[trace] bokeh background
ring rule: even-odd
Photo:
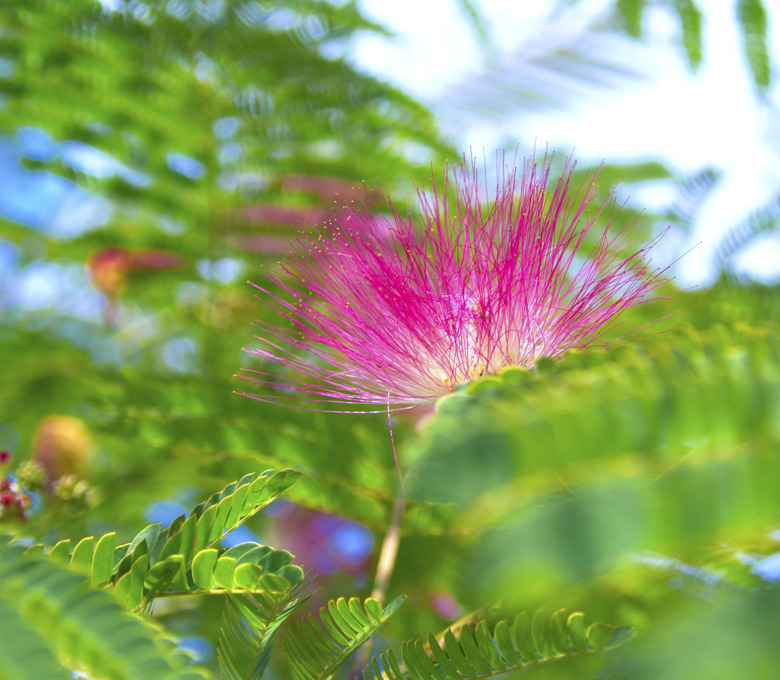
[[[655,251],[656,264],[671,264],[679,287],[768,287],[780,279],[780,96],[773,77],[780,52],[780,7],[773,1],[618,0],[521,2],[511,0],[339,1],[292,0],[270,3],[243,1],[18,0],[0,5],[0,449],[42,462],[51,483],[68,474],[90,483],[89,512],[56,512],[53,498],[42,493],[29,513],[30,534],[45,541],[116,531],[126,539],[150,521],[166,523],[227,483],[259,468],[290,466],[305,472],[292,494],[230,540],[258,539],[295,552],[299,564],[321,575],[322,596],[366,591],[396,489],[396,474],[382,417],[318,414],[262,405],[233,394],[246,387],[233,375],[257,361],[240,350],[253,345],[252,319],[272,319],[245,281],[261,279],[292,246],[295,229],[317,227],[338,203],[358,199],[381,210],[388,195],[402,209],[414,209],[413,176],[423,184],[449,161],[471,153],[492,165],[497,149],[520,154],[555,150],[557,163],[573,152],[584,174],[603,164],[598,202],[614,200],[623,207],[615,223],[640,219],[643,239],[670,229]],[[396,587],[410,595],[410,630],[437,629],[463,613],[449,576],[441,530],[452,509],[422,504],[408,510],[407,556]],[[167,621],[175,632],[203,641],[210,620],[170,611]],[[412,418],[395,423],[399,442],[415,430]]]
[[[602,1],[517,3],[506,0],[486,0],[473,4],[482,22],[476,26],[464,3],[436,0],[425,3],[362,3],[367,15],[395,31],[394,40],[360,35],[350,58],[352,63],[392,82],[430,107],[444,131],[460,149],[480,153],[519,143],[524,151],[549,147],[590,163],[661,162],[679,176],[700,177],[711,170],[713,186],[691,215],[693,242],[701,243],[676,270],[683,285],[710,285],[726,267],[742,278],[767,282],[777,281],[778,240],[769,233],[748,243],[737,237],[758,207],[767,208],[776,219],[780,129],[777,88],[770,87],[769,68],[779,59],[778,2],[763,3],[765,39],[750,38],[760,14],[759,3],[715,2],[620,2]],[[675,200],[671,187],[656,181],[624,191],[631,203],[650,210],[666,210]]]

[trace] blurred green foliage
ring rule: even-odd
[[[643,20],[645,12],[651,4],[668,8],[677,18],[680,28],[680,41],[691,69],[696,69],[701,65],[703,53],[702,48],[703,18],[702,9],[707,10],[707,4],[692,0],[665,0],[655,3],[649,3],[645,0],[615,0],[614,9],[621,28],[629,35],[635,38],[643,38]],[[744,57],[748,63],[755,86],[761,93],[766,93],[771,83],[771,68],[767,46],[768,32],[766,10],[762,0],[734,0],[733,5],[735,18],[742,34],[744,50]]]
[[[294,229],[317,226],[335,203],[359,199],[376,206],[388,192],[404,211],[413,169],[421,184],[458,153],[438,132],[432,115],[407,95],[357,71],[343,58],[356,31],[384,31],[362,17],[356,4],[293,0],[268,5],[252,2],[127,2],[118,10],[87,0],[29,0],[0,5],[0,126],[16,141],[31,125],[50,134],[55,152],[22,158],[27,170],[56,175],[109,201],[106,223],[68,239],[8,221],[0,223],[0,239],[13,245],[19,277],[44,262],[58,294],[49,305],[8,304],[0,321],[0,444],[19,460],[36,459],[47,476],[25,524],[3,514],[7,530],[47,547],[23,558],[19,545],[0,545],[0,677],[60,677],[58,662],[88,668],[98,677],[128,677],[145,663],[200,678],[159,630],[125,612],[151,604],[155,620],[173,634],[203,638],[220,651],[202,664],[226,677],[257,677],[268,668],[279,677],[316,677],[321,669],[351,672],[349,654],[383,627],[373,662],[359,656],[369,676],[435,677],[433,662],[450,678],[466,675],[460,662],[480,677],[537,664],[540,677],[591,677],[602,666],[615,677],[769,677],[777,653],[766,631],[777,627],[776,593],[751,568],[778,550],[778,353],[778,289],[736,287],[724,281],[707,292],[666,290],[666,298],[631,311],[624,328],[642,328],[624,343],[615,328],[611,351],[574,353],[529,371],[513,368],[463,387],[424,418],[400,414],[391,421],[408,489],[398,556],[387,597],[408,596],[400,610],[365,598],[398,490],[385,415],[319,413],[262,404],[236,396],[238,367],[256,365],[239,350],[252,342],[250,320],[269,313],[242,280],[259,279],[294,242]],[[258,471],[291,468],[296,485],[279,491],[300,507],[360,521],[371,530],[376,545],[368,560],[315,580],[320,592],[303,591],[316,556],[285,551],[323,538],[293,511],[277,516],[239,498]],[[616,184],[667,183],[681,199],[664,214],[618,213],[614,227],[641,219],[638,238],[650,238],[667,219],[688,227],[692,209],[717,179],[711,172],[681,178],[656,162],[602,167],[597,202],[606,228]],[[760,1],[735,4],[756,86],[769,87],[765,12]],[[701,61],[701,15],[694,1],[665,3],[679,16],[682,46],[692,68]],[[221,535],[244,524],[278,549],[220,546]],[[646,2],[617,1],[615,6],[627,33],[640,38]],[[177,501],[190,519],[146,527],[148,509],[161,501]],[[734,238],[730,253],[777,220],[772,205]],[[639,639],[605,654],[579,655],[611,646],[608,624],[635,628]],[[146,653],[136,657],[109,633],[130,627]],[[287,676],[283,648],[306,659],[306,668]],[[89,509],[79,513],[64,502],[62,479]],[[289,627],[288,621],[322,605],[328,614]],[[517,611],[541,611],[526,628]],[[459,4],[480,26],[474,2]]]

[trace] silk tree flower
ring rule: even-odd
[[[552,182],[547,156],[541,161],[527,159],[520,175],[516,167],[501,167],[494,195],[487,196],[473,161],[448,169],[442,185],[418,190],[419,220],[403,216],[391,208],[390,217],[375,216],[367,209],[346,207],[317,235],[306,235],[281,266],[281,274],[268,277],[275,287],[257,286],[266,302],[290,321],[293,330],[283,330],[258,321],[260,347],[250,351],[280,369],[274,373],[247,369],[241,377],[272,387],[272,394],[245,394],[263,401],[296,405],[298,400],[360,405],[373,404],[402,409],[431,403],[460,384],[513,365],[532,369],[541,357],[555,358],[574,348],[607,347],[603,336],[623,310],[644,301],[666,280],[663,271],[651,270],[644,259],[650,245],[634,250],[629,239],[635,225],[613,235],[608,228],[595,239],[585,240],[600,211],[588,208],[597,191],[596,173],[579,186],[573,179],[574,162],[566,161],[562,178]]]

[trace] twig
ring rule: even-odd
[[[383,602],[391,575],[394,567],[401,535],[401,520],[405,501],[402,496],[394,501],[393,512],[381,549],[376,571],[371,597]]]

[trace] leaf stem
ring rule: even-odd
[[[383,604],[390,578],[393,572],[401,536],[401,522],[405,500],[403,493],[395,499],[389,525],[383,541],[377,565],[371,597]],[[371,654],[371,645],[365,645],[356,656],[351,678],[358,678],[361,670],[367,665]]]
[[[371,596],[379,601],[383,602],[391,574],[395,564],[400,538],[400,527],[405,499],[405,490],[392,430],[390,403],[391,396],[388,391],[387,398],[387,421],[391,445],[400,485],[399,494],[394,503],[391,517],[381,549],[374,580],[374,585]]]
[[[388,429],[395,463],[399,479],[399,494],[394,501],[390,521],[382,544],[375,574],[371,597],[383,604],[390,578],[394,568],[401,536],[401,523],[405,501],[405,491],[399,462],[393,438],[390,408],[390,396],[388,392],[387,401]],[[371,647],[367,645],[356,655],[352,677],[359,677],[359,672],[368,662],[371,652]]]
[[[405,500],[402,496],[395,499],[391,519],[381,549],[376,571],[371,597],[383,602],[391,575],[394,567],[401,535],[401,521]]]

